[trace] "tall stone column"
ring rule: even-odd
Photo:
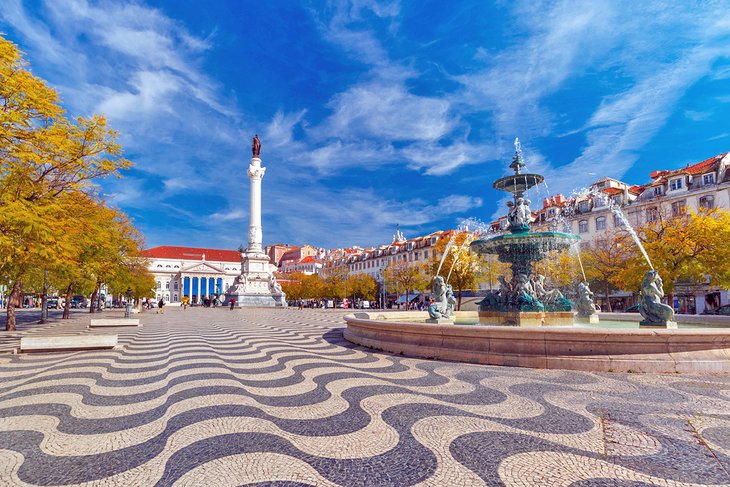
[[[266,168],[262,167],[260,158],[253,156],[247,172],[250,182],[250,213],[248,239],[248,253],[263,253],[262,243],[263,239],[262,235],[261,212],[261,184]]]

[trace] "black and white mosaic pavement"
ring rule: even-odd
[[[12,356],[0,355],[0,485],[214,485],[460,486],[465,485],[549,486],[730,486],[730,377],[668,375],[606,374],[491,367],[407,358],[374,352],[351,344],[342,338],[342,314],[336,311],[284,310],[169,309],[164,315],[144,315],[142,329],[120,330],[121,350]]]

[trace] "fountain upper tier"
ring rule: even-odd
[[[515,174],[513,175],[504,177],[499,179],[494,182],[493,186],[495,189],[509,192],[515,195],[520,195],[528,190],[544,181],[544,176],[537,174]]]

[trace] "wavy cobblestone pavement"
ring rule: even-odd
[[[133,331],[119,329],[121,350],[9,356],[0,354],[0,485],[216,485],[460,486],[464,485],[549,486],[730,486],[730,378],[709,376],[606,374],[491,367],[407,358],[369,351],[343,340],[340,311],[278,310],[170,309],[165,315],[143,315],[144,326]]]

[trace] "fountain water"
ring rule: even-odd
[[[515,139],[515,155],[510,166],[514,171],[514,175],[501,178],[494,182],[493,188],[511,193],[514,199],[506,204],[510,208],[507,219],[510,233],[472,242],[471,249],[480,254],[496,254],[500,261],[511,264],[513,278],[509,282],[504,276],[500,277],[501,286],[499,291],[490,293],[481,301],[479,310],[480,322],[525,326],[546,325],[573,325],[572,305],[557,289],[549,290],[545,289],[543,276],[533,276],[533,264],[542,259],[551,251],[566,249],[576,242],[580,237],[567,233],[555,231],[545,232],[530,232],[531,216],[530,201],[524,198],[524,193],[531,188],[543,182],[545,178],[540,174],[523,173],[525,165],[519,140]]]
[[[619,205],[599,191],[594,189],[595,190],[586,190],[580,194],[589,195],[605,204],[612,213],[619,219],[626,230],[632,238],[641,252],[651,270],[655,270],[648,255],[638,235]]]

